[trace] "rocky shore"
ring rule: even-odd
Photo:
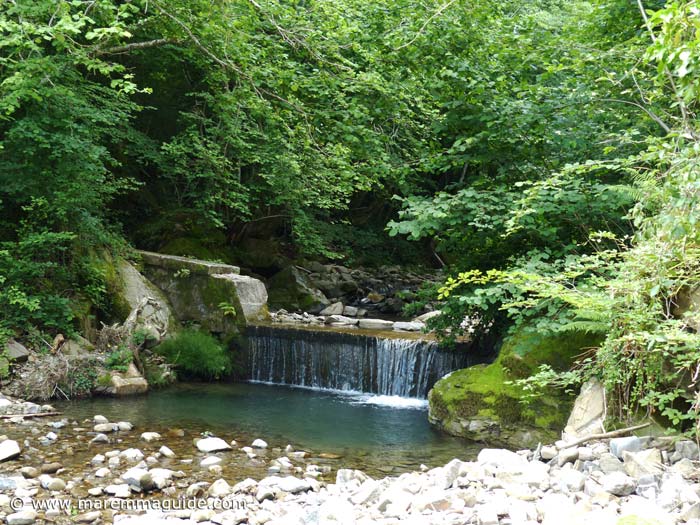
[[[49,415],[54,408],[0,397],[0,414],[24,414],[2,420],[3,435],[0,439],[0,519],[9,525],[30,525],[34,523],[118,523],[136,525],[199,523],[222,525],[245,523],[277,525],[354,524],[469,524],[484,525],[535,524],[660,525],[681,523],[700,524],[700,474],[697,445],[692,441],[630,436],[569,446],[562,442],[528,451],[483,448],[473,462],[454,459],[445,465],[377,480],[358,470],[316,464],[310,452],[270,447],[262,438],[249,443],[238,443],[229,436],[186,437],[182,430],[162,434],[135,427],[126,421],[112,422],[99,415],[80,423]],[[268,471],[256,479],[228,466],[238,461],[262,463]],[[82,446],[92,455],[68,468],[64,464]],[[47,502],[68,502],[73,508],[50,507]]]

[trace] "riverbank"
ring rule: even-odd
[[[271,447],[262,437],[247,443],[233,441],[229,435],[194,437],[177,428],[163,434],[122,421],[110,421],[99,415],[79,423],[70,421],[71,414],[41,417],[36,414],[51,413],[54,408],[2,398],[0,406],[3,413],[33,416],[4,419],[0,450],[0,517],[9,525],[51,522],[64,523],[182,524],[186,523],[299,525],[328,524],[413,523],[417,524],[472,523],[484,525],[597,523],[601,525],[700,523],[700,493],[697,445],[688,441],[627,437],[559,449],[553,446],[515,452],[501,449],[482,449],[474,461],[452,460],[446,464],[389,477],[371,477],[361,471],[343,468],[342,460],[307,451]],[[91,452],[91,457],[68,470],[69,458],[86,445]],[[264,475],[247,472],[239,465],[256,462],[267,467]],[[45,507],[50,500],[68,502],[80,511]]]

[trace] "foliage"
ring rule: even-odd
[[[700,342],[696,296],[700,258],[698,230],[698,145],[694,115],[699,94],[694,70],[696,2],[671,3],[665,8],[641,17],[652,39],[637,68],[629,70],[629,76],[645,79],[641,105],[666,133],[642,136],[644,148],[632,156],[583,162],[580,166],[597,170],[614,169],[628,173],[636,202],[625,217],[635,229],[622,237],[619,231],[588,231],[586,240],[568,235],[564,239],[577,241],[571,250],[539,250],[509,261],[501,268],[467,270],[449,278],[441,290],[448,325],[465,316],[486,313],[506,315],[518,325],[533,321],[542,333],[566,333],[585,330],[605,337],[599,347],[584,354],[573,369],[562,373],[545,366],[534,376],[519,382],[532,394],[552,385],[568,388],[594,375],[602,379],[610,393],[618,418],[625,419],[641,411],[660,417],[672,427],[698,433],[698,401],[696,385],[700,363]],[[541,213],[541,206],[533,204],[527,191],[508,221],[507,237]],[[560,172],[531,186],[539,193],[561,178]],[[630,131],[621,130],[621,135],[628,136]]]
[[[192,378],[208,380],[219,379],[229,373],[231,369],[231,359],[225,347],[212,336],[203,332],[193,329],[185,329],[156,347],[157,353],[165,357],[169,362],[174,364],[182,376]]]
[[[133,359],[133,353],[127,347],[119,347],[118,349],[108,354],[105,361],[105,366],[110,370],[121,372],[126,372]]]

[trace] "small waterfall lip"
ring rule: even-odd
[[[468,352],[442,351],[434,340],[423,338],[381,337],[376,335],[260,325],[248,327],[245,360],[246,379],[256,382],[298,387],[356,395],[354,402],[378,405],[424,407],[428,391],[437,380],[455,370],[474,364]]]

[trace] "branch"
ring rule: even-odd
[[[620,99],[609,98],[598,99],[603,102],[612,102],[630,105],[637,107],[643,111],[662,128],[665,132],[670,133],[671,129],[664,121],[650,110],[637,102]]]
[[[421,27],[416,35],[408,42],[396,48],[397,51],[412,44],[422,35],[428,24],[453,4],[457,0],[450,0],[445,4],[439,8],[438,8],[436,12],[427,19]]]
[[[592,440],[612,438],[621,436],[647,427],[652,424],[648,421],[647,423],[604,433],[590,435],[565,444],[562,449],[570,448]]]
[[[117,46],[99,51],[98,54],[112,54],[125,53],[133,50],[144,49],[164,45],[170,43],[174,43],[177,41],[169,39],[162,38],[143,42],[132,43],[120,46]]]

